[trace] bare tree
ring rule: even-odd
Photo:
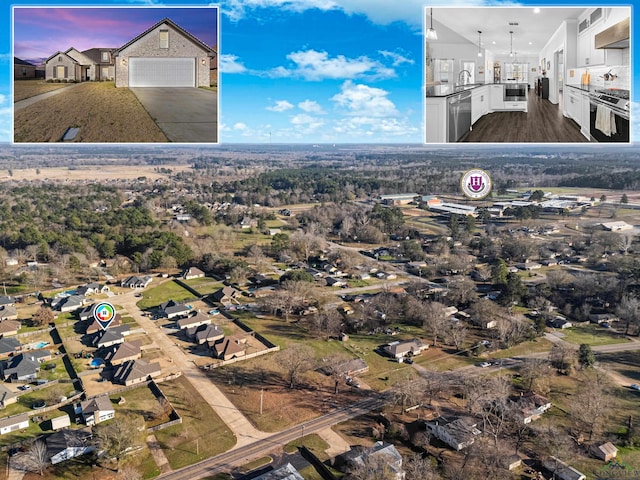
[[[46,443],[42,440],[35,440],[30,446],[26,453],[25,466],[29,471],[36,472],[43,476],[46,469],[50,463],[49,458],[50,457]]]
[[[532,359],[525,359],[520,369],[520,373],[523,387],[529,391],[535,391],[543,395],[547,393],[548,385],[547,373],[550,366],[547,360],[531,358]]]
[[[127,450],[140,442],[140,432],[143,427],[143,421],[142,417],[123,414],[106,423],[102,423],[96,426],[94,431],[99,447],[108,454],[116,459],[119,468],[122,457]]]
[[[432,464],[429,458],[425,458],[421,454],[415,453],[403,462],[403,468],[406,474],[405,479],[408,480],[438,480],[440,477],[436,469]]]
[[[321,363],[321,367],[324,372],[331,377],[334,383],[334,394],[338,393],[339,384],[345,379],[346,372],[345,371],[345,365],[351,358],[345,353],[339,353],[322,359]]]
[[[445,330],[444,337],[446,343],[452,345],[456,348],[456,351],[460,351],[467,337],[468,333],[468,329],[460,322],[450,324]]]
[[[450,383],[450,378],[448,373],[439,371],[432,367],[426,367],[422,374],[422,378],[421,385],[428,400],[429,405],[432,405],[433,400],[437,398],[439,394],[447,389]]]
[[[616,314],[625,325],[625,335],[628,335],[630,330],[631,325],[638,325],[640,322],[640,300],[635,296],[627,294],[623,296],[616,310]]]
[[[362,461],[351,465],[346,476],[349,480],[395,480],[398,476],[392,467],[387,457],[382,455],[369,455],[365,454],[360,457]]]
[[[585,373],[583,379],[570,406],[570,411],[578,429],[582,432],[588,434],[588,440],[591,441],[594,435],[599,433],[609,414],[609,410],[613,400],[607,392],[612,390],[605,372],[594,369]]]
[[[553,345],[549,355],[549,358],[553,367],[557,369],[558,373],[570,374],[576,366],[578,358],[577,355],[577,350],[574,346],[564,342],[558,342]]]
[[[448,319],[445,312],[445,306],[438,302],[426,302],[424,305],[424,329],[433,339],[433,345],[436,346],[438,338],[444,330],[445,326],[447,325]]]
[[[134,467],[129,465],[125,465],[124,467],[120,469],[117,475],[117,480],[143,480],[143,475]]]
[[[307,371],[313,368],[315,362],[314,357],[314,352],[312,348],[303,344],[294,344],[289,346],[283,351],[278,354],[278,362],[285,370],[288,388],[293,389],[300,381],[300,377]]]
[[[420,404],[424,396],[423,381],[421,377],[419,380],[411,379],[397,383],[392,387],[392,397],[394,404],[399,405],[403,411],[407,406],[414,406]]]

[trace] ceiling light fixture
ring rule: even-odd
[[[513,31],[510,31],[510,52],[509,56],[512,57],[513,57]]]
[[[482,57],[481,44],[481,31],[478,31],[478,57]]]
[[[537,7],[533,10],[535,14],[540,13],[540,9],[541,8]]]
[[[429,40],[437,40],[437,33],[435,29],[433,27],[433,8],[431,8],[430,11],[430,15],[431,19],[430,28],[428,28],[426,34],[426,38]]]

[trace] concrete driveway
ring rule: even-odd
[[[195,88],[155,87],[129,88],[134,93],[151,117],[171,142],[181,142],[214,143],[218,141],[218,132],[217,115],[218,103],[217,92]]]

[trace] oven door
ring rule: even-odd
[[[524,85],[518,84],[508,85],[510,84],[505,84],[504,89],[504,102],[513,101],[526,101],[526,90]]]
[[[591,99],[590,102],[590,136],[592,141],[603,142],[608,142],[629,143],[630,139],[629,126],[629,119],[612,109],[614,111],[615,119],[616,133],[609,136],[604,133],[596,127],[596,120],[598,103]]]

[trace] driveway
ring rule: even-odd
[[[130,88],[148,113],[171,142],[206,143],[218,143],[218,125],[217,121],[218,99],[217,92],[194,88],[156,87]]]

